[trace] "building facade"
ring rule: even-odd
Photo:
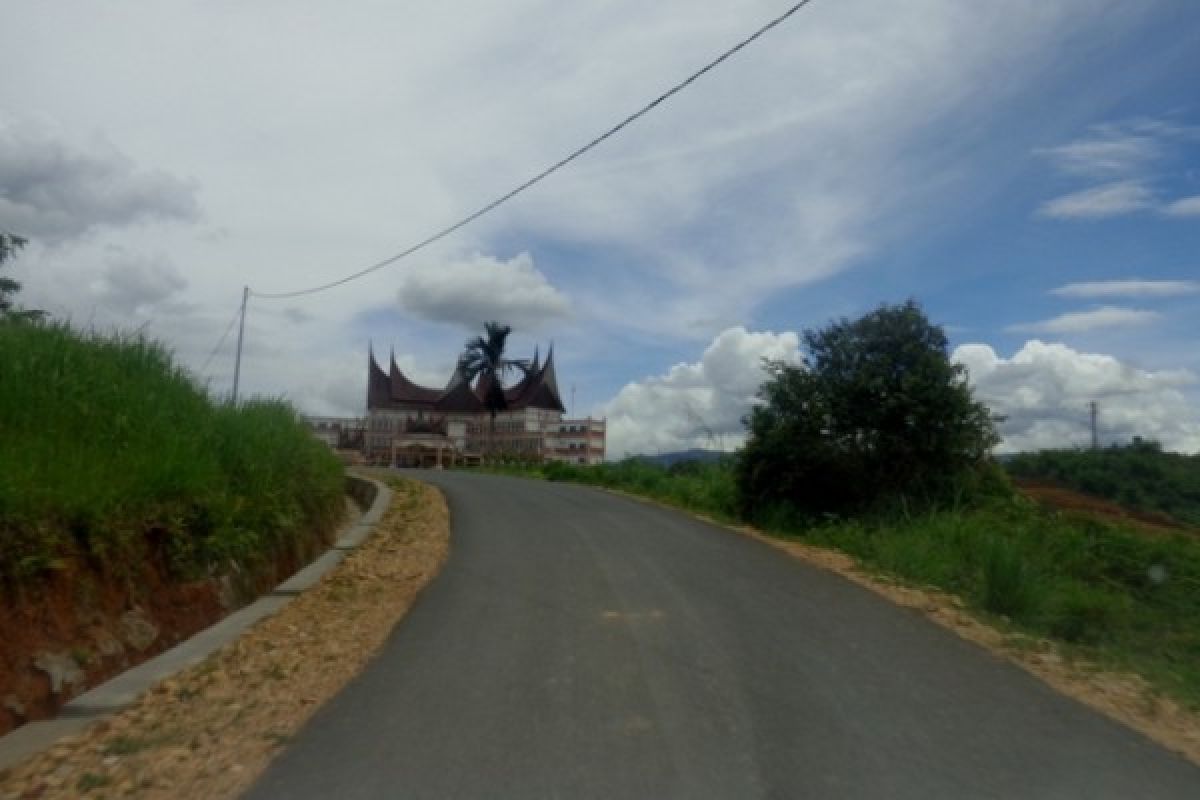
[[[362,451],[364,444],[366,422],[365,418],[346,418],[323,416],[304,415],[304,420],[309,426],[315,438],[325,443],[332,449]]]
[[[604,461],[606,421],[564,419],[565,409],[558,390],[552,347],[543,364],[536,353],[518,383],[503,389],[507,408],[492,417],[484,402],[489,386],[481,379],[472,387],[458,367],[443,389],[422,386],[409,380],[391,357],[386,371],[378,365],[372,350],[368,354],[367,415],[362,448],[368,463],[404,466],[446,466],[478,464],[486,457],[534,462],[553,461],[588,464]]]

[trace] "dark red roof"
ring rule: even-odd
[[[481,379],[473,389],[457,367],[445,389],[435,389],[421,386],[409,380],[402,372],[393,358],[389,359],[389,373],[379,367],[369,347],[367,410],[383,409],[482,413],[488,411],[484,402],[487,386]],[[504,390],[509,411],[516,411],[533,408],[565,412],[557,386],[552,347],[543,366],[539,365],[536,353],[529,370],[517,384]]]

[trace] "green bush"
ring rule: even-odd
[[[306,432],[292,408],[277,401],[254,401],[237,406],[214,405],[163,347],[140,336],[82,334],[60,324],[36,324],[0,321],[0,542],[0,582],[23,582],[54,566],[65,553],[79,554],[104,569],[123,569],[149,547],[161,548],[179,573],[198,574],[231,560],[251,565],[290,551],[332,525],[342,512],[342,469],[330,452]]]
[[[914,301],[900,306],[884,306],[854,321],[843,319],[823,329],[805,332],[806,355],[801,366],[769,361],[759,404],[752,409],[748,422],[750,436],[738,462],[738,490],[742,514],[754,520],[760,512],[785,502],[814,517],[825,513],[848,514],[891,508],[910,510],[958,501],[974,479],[969,474],[983,463],[995,439],[988,410],[972,398],[963,367],[950,362],[944,332],[929,321]]]

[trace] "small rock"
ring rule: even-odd
[[[67,687],[83,686],[85,679],[85,675],[73,657],[68,654],[51,653],[47,651],[38,654],[34,661],[35,668],[46,673],[50,679],[52,693],[59,694]]]
[[[153,643],[159,636],[159,630],[141,609],[134,609],[122,615],[119,622],[121,637],[125,643],[139,651],[143,651]]]
[[[92,633],[92,638],[95,644],[97,650],[104,658],[112,658],[120,655],[124,652],[125,648],[121,641],[107,630],[101,629],[95,629]]]
[[[12,694],[7,694],[3,701],[3,707],[15,716],[22,718],[26,717],[26,710],[24,705],[16,695]]]
[[[216,582],[217,599],[223,610],[227,612],[235,609],[239,606],[238,599],[238,593],[235,585],[233,575],[226,574],[219,577]]]

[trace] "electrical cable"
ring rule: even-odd
[[[199,371],[199,375],[206,375],[206,370],[213,360],[229,335],[242,312],[240,304],[239,306],[217,343],[206,359]]]
[[[414,245],[388,258],[336,280],[309,288],[286,292],[266,293],[250,290],[251,295],[265,299],[283,299],[322,292],[350,282],[396,262],[434,243],[467,225],[536,184],[613,136],[681,91],[808,5],[812,0],[801,0],[762,26],[682,81],[676,84],[642,107],[606,131],[524,182],[453,224],[446,227]]]

